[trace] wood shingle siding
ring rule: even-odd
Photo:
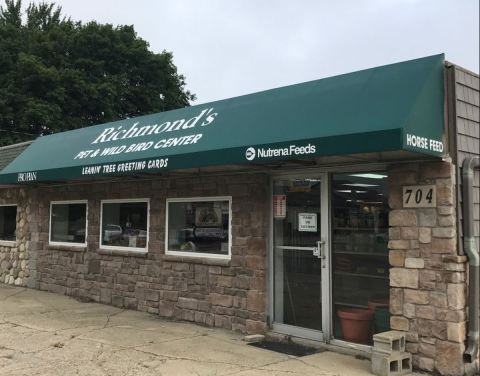
[[[470,156],[476,156],[480,155],[480,87],[478,74],[465,70],[462,67],[454,66],[455,88],[456,135],[457,153],[457,163],[460,171],[464,160]],[[475,172],[474,185],[475,189],[474,194],[474,224],[477,247],[480,248],[480,174],[478,170]],[[463,228],[461,204],[462,201],[461,174],[459,171],[458,182],[459,244],[459,248],[463,250]]]
[[[29,141],[25,142],[2,147],[0,147],[0,171],[6,167],[9,164],[29,146],[32,142],[33,141]]]

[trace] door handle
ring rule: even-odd
[[[320,259],[324,259],[326,258],[325,251],[324,247],[325,241],[317,241],[316,243],[316,247],[313,248],[313,255],[319,258]]]
[[[321,266],[322,268],[326,268],[326,253],[325,246],[326,242],[322,240],[321,241],[317,241],[317,245],[318,253],[317,257],[321,260]]]
[[[325,241],[317,241],[318,257],[318,258],[323,259],[327,258],[326,257],[325,250]]]

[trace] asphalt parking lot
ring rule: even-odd
[[[105,305],[79,302],[71,298],[39,291],[0,284],[0,375],[116,375],[237,375],[241,376],[266,375],[290,375],[355,376],[370,375],[370,361],[331,352],[324,352],[302,357],[295,357],[246,345],[241,334],[225,330],[208,328],[188,323],[168,321],[147,313],[125,310]]]

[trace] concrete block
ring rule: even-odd
[[[389,331],[375,334],[373,337],[374,344],[373,351],[378,353],[387,354],[385,355],[391,354],[395,352],[405,352],[406,336],[404,332],[397,331],[391,330],[393,331]]]
[[[395,352],[389,355],[386,355],[381,353],[373,352],[372,355],[372,373],[378,376],[396,376],[408,374],[412,372],[412,356],[410,353],[402,352]]]
[[[253,343],[260,342],[264,341],[265,337],[264,335],[258,334],[254,334],[252,335],[248,335],[244,336],[244,341],[248,343]]]

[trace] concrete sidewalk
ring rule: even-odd
[[[298,358],[246,345],[242,335],[228,331],[203,327],[187,323],[167,321],[153,315],[92,303],[82,303],[67,297],[29,289],[12,287],[0,284],[0,375],[116,375],[232,375],[245,376],[250,375],[316,375],[355,376],[370,375],[370,362],[331,352],[326,352]]]

